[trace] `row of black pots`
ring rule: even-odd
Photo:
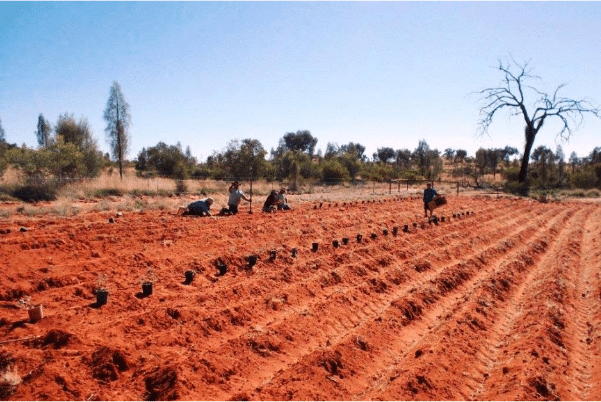
[[[98,289],[95,291],[96,297],[96,306],[100,307],[107,304],[108,302],[109,291],[105,289]],[[143,297],[151,296],[153,292],[153,282],[143,282],[142,285],[142,293]],[[191,270],[186,272],[192,272]]]

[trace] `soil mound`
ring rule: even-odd
[[[53,329],[49,331],[42,337],[32,341],[33,346],[39,348],[49,348],[60,349],[65,347],[71,343],[78,343],[79,341],[77,337],[73,334],[59,329]]]
[[[145,378],[145,384],[147,392],[145,396],[145,400],[154,401],[175,400],[179,398],[178,385],[178,375],[176,369],[169,365],[168,367],[158,368],[155,371]]]
[[[122,352],[118,350],[104,346],[95,350],[95,351],[92,355],[92,359],[91,364],[93,377],[102,381],[114,381],[118,379],[120,372],[126,371],[130,368],[126,358]]]

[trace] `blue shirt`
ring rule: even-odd
[[[209,214],[210,212],[210,208],[208,204],[207,204],[205,200],[199,200],[188,205],[188,209],[193,212],[201,214]]]
[[[432,188],[428,188],[424,190],[424,194],[423,199],[424,203],[428,203],[432,201],[435,196],[438,195],[436,191]]]

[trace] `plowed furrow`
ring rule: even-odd
[[[591,215],[584,226],[584,239],[582,245],[582,262],[583,266],[582,273],[578,278],[583,296],[580,300],[579,311],[586,310],[582,316],[585,320],[586,330],[584,342],[586,346],[582,357],[587,365],[584,376],[586,380],[581,398],[585,400],[601,400],[601,268],[601,210],[597,209],[595,214]]]
[[[562,325],[555,308],[553,298],[562,297],[559,292],[565,291],[565,279],[560,272],[562,267],[566,266],[567,256],[573,252],[574,245],[581,236],[581,230],[575,228],[577,222],[582,221],[586,215],[587,211],[581,211],[567,223],[559,238],[553,242],[544,256],[529,273],[510,300],[505,310],[493,327],[496,341],[490,343],[485,370],[486,378],[482,378],[480,387],[475,389],[475,398],[485,399],[492,394],[512,399],[513,397],[531,399],[539,392],[547,393],[547,397],[553,397],[554,390],[545,384],[546,380],[532,374],[536,365],[545,365],[543,372],[555,370],[557,366],[554,357],[557,353],[564,354],[561,336],[549,323],[549,316],[555,324]],[[531,349],[526,355],[512,353],[518,345],[528,341],[533,337],[539,340],[540,349]],[[536,308],[540,308],[540,304],[544,304],[544,309],[550,315],[528,314]],[[519,383],[514,383],[519,376],[532,377]],[[510,363],[516,364],[510,373],[508,368]],[[524,365],[524,372],[514,369]],[[553,350],[555,355],[548,355]]]
[[[280,299],[284,296],[290,299],[277,305],[278,313],[276,317],[283,316],[288,311],[293,314],[300,308],[308,308],[321,302],[320,296],[314,296],[303,302],[309,288],[321,294],[328,291],[328,287],[323,285],[330,283],[333,278],[344,278],[347,286],[362,286],[370,276],[369,272],[372,266],[378,266],[371,256],[376,248],[381,246],[381,241],[373,241],[354,251],[367,256],[361,263],[362,268],[355,270],[355,265],[349,263],[348,255],[344,257],[338,269],[326,274],[316,270],[293,266],[298,272],[291,275],[292,283],[283,287],[277,280],[266,279],[267,270],[278,269],[278,264],[257,266],[256,273],[241,281],[240,274],[235,272],[216,283],[199,289],[213,295],[207,299],[237,298],[243,302],[233,304],[229,310],[224,312],[220,306],[203,305],[203,309],[207,312],[205,320],[219,322],[222,328],[230,328],[234,332],[220,333],[223,341],[244,332],[244,326],[232,327],[228,325],[232,309],[238,310],[237,316],[255,317],[253,323],[257,325],[266,325],[267,320],[274,320],[273,314],[265,315],[265,307],[273,307],[270,299]],[[492,229],[489,222],[476,221],[478,225],[473,231],[479,234],[471,238],[461,235],[456,229],[450,233],[443,232],[442,240],[448,239],[448,244],[438,254],[447,254],[467,259],[477,247],[488,244],[498,237],[506,235],[510,228],[521,228],[524,223],[533,220],[535,214],[529,213],[503,221],[504,226]],[[395,271],[403,269],[416,274],[415,280],[425,280],[424,273],[415,273],[414,267],[420,265],[419,261],[426,259],[436,260],[428,248],[411,260],[400,265]],[[396,239],[389,237],[391,246],[401,242],[403,248],[410,249],[415,242],[415,238]],[[353,327],[359,319],[355,319],[344,323],[335,323],[347,329]],[[325,260],[333,256],[318,253],[319,258],[311,264],[319,265],[319,260]],[[131,319],[132,311],[116,318],[117,322]],[[427,244],[429,233],[420,233],[420,244]],[[183,308],[189,301],[184,300],[173,304],[171,308]],[[253,293],[264,298],[258,303],[249,296]],[[137,311],[135,315],[144,315],[143,311]],[[340,258],[341,254],[335,254],[333,258]],[[236,289],[236,295],[232,295],[232,289]],[[285,263],[292,262],[292,259],[286,259]],[[456,242],[460,237],[463,242]],[[443,226],[440,231],[447,230]],[[404,273],[405,281],[408,276]],[[340,285],[335,281],[331,283]],[[137,308],[143,308],[142,304]],[[340,287],[337,292],[341,292]]]
[[[504,254],[501,258],[487,259],[484,267],[487,272],[480,272],[470,282],[460,286],[461,296],[444,303],[436,300],[435,304],[444,307],[426,311],[420,299],[436,299],[436,294],[432,294],[427,287],[416,293],[410,302],[404,304],[404,311],[413,312],[416,317],[411,319],[411,324],[415,327],[411,333],[426,334],[423,338],[419,334],[417,340],[408,338],[393,350],[400,351],[400,356],[394,359],[383,372],[378,370],[367,370],[371,373],[376,372],[374,384],[358,396],[359,399],[403,399],[428,398],[427,393],[437,391],[439,396],[448,390],[448,399],[467,398],[467,393],[460,387],[467,379],[441,384],[432,383],[427,374],[436,367],[445,372],[443,376],[447,379],[454,370],[461,368],[460,362],[467,358],[461,354],[472,355],[471,337],[478,336],[474,332],[485,330],[483,323],[477,319],[461,317],[462,306],[476,297],[478,288],[483,286],[498,269],[497,264],[502,265],[506,257],[515,255],[527,263],[532,256],[540,252],[545,243],[543,239],[543,229],[537,233],[538,240],[529,240],[530,247],[525,250]],[[450,356],[445,358],[445,350],[458,350],[459,356]],[[396,346],[404,336],[399,336],[392,344]],[[460,376],[474,378],[465,371]],[[455,322],[467,324],[463,326],[459,325],[454,329]],[[560,220],[553,225],[557,227],[561,225]],[[414,306],[413,310],[406,308]],[[438,365],[439,360],[444,363]],[[395,392],[389,393],[392,388]]]
[[[376,310],[380,313],[378,314],[372,315],[372,319],[370,321],[375,317],[377,321],[382,321],[381,313],[384,312],[381,310],[390,310],[389,301],[384,301],[381,305],[376,307]],[[348,332],[347,333],[343,333],[335,335],[334,339],[330,336],[327,343],[329,345],[333,345],[337,342],[340,342],[341,340],[350,336]],[[329,316],[342,309],[340,305],[336,306],[336,301],[334,300],[329,307],[330,312]],[[358,324],[364,324],[369,317],[365,317],[361,323],[354,323],[353,328],[358,327]],[[285,327],[289,329],[291,325],[295,325],[292,323],[290,323]],[[317,336],[318,334],[313,333],[312,336]],[[405,291],[411,291],[409,288]],[[424,290],[422,293],[428,292]],[[506,248],[506,245],[501,246]],[[379,298],[379,295],[374,296]],[[398,295],[396,293],[393,297]],[[418,291],[414,293],[420,293]],[[318,352],[314,352],[313,355],[316,353]],[[384,307],[381,306],[384,305]],[[310,361],[310,355],[309,358]]]

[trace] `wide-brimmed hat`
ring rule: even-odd
[[[206,199],[206,202],[209,206],[213,204],[214,201],[213,198],[210,197]]]

